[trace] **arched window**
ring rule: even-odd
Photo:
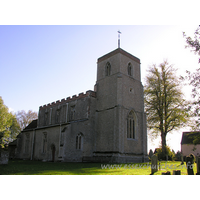
[[[130,111],[127,118],[127,138],[134,139],[136,138],[136,117],[134,111]]]
[[[128,65],[128,75],[131,76],[133,75],[133,68],[130,62]]]
[[[76,149],[81,150],[82,149],[83,137],[81,133],[79,133],[76,137]]]
[[[111,72],[111,65],[108,61],[106,64],[105,70],[106,74],[104,75],[109,76],[110,76]]]

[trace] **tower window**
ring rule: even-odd
[[[135,139],[136,128],[135,123],[136,123],[136,119],[135,115],[133,111],[131,111],[128,116],[127,121],[127,138],[134,139]]]
[[[131,76],[133,75],[133,71],[131,63],[129,63],[128,66],[128,75]]]
[[[111,72],[111,65],[108,61],[106,64],[105,72],[106,70],[106,76],[110,76]]]

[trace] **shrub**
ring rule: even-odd
[[[158,160],[166,160],[166,156],[163,154],[162,149],[163,148],[156,148],[154,153],[154,155],[155,153],[158,158]],[[167,145],[166,147],[166,153],[168,156],[168,160],[170,160],[174,161],[175,157],[175,154],[173,150],[171,151],[169,147]]]

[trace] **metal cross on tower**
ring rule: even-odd
[[[120,36],[121,32],[119,30],[118,32],[118,48],[120,48]]]

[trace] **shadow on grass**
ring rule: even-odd
[[[52,162],[32,161],[14,160],[10,160],[8,165],[0,165],[0,175],[150,175],[151,173],[151,168],[149,163],[145,163],[131,164],[121,164],[115,166],[117,167],[109,168],[112,164],[90,163],[68,163],[58,162],[54,163]],[[180,162],[167,162],[168,167],[160,170],[151,175],[159,175],[166,171],[171,171],[171,175],[175,169],[174,167],[169,167],[172,165],[180,168]],[[181,175],[187,175],[187,171],[184,167],[181,171]],[[136,169],[136,165],[141,167]],[[196,165],[193,170],[196,171]],[[166,162],[162,162],[161,164],[165,164]]]
[[[115,170],[115,169],[110,170],[106,169],[102,169],[100,163],[63,163],[55,162],[57,163],[50,162],[32,161],[12,160],[10,161],[9,161],[8,165],[0,165],[0,175],[89,175],[110,174],[109,171],[112,174],[120,174],[121,170],[119,169]]]

